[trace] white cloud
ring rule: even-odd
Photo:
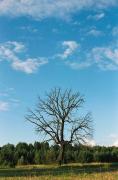
[[[20,60],[15,61],[12,63],[12,67],[16,70],[19,70],[24,72],[28,74],[30,74],[36,71],[38,67],[39,67],[47,63],[48,62],[44,59],[40,60],[42,59],[28,59],[23,62],[24,61],[18,61]]]
[[[58,55],[60,58],[65,59],[72,55],[79,45],[76,41],[64,41],[62,44],[63,48],[66,48],[64,52],[63,53]]]
[[[22,60],[18,57],[18,53],[20,53],[24,52],[25,48],[24,44],[19,42],[13,41],[8,41],[8,42],[1,44],[0,45],[0,57],[2,60],[6,60],[6,61],[10,62],[12,68],[16,70],[22,71],[28,74],[30,74],[34,72],[41,66],[47,63],[49,62],[45,59],[47,58],[41,58],[43,57],[37,58],[30,58],[23,60]]]
[[[87,33],[88,35],[97,36],[95,37],[102,35],[102,32],[98,30],[94,29],[92,29]]]
[[[117,48],[109,47],[95,47],[97,48],[93,48],[90,54],[90,58],[93,59],[94,62],[100,69],[105,70],[118,70],[118,48],[116,47]]]
[[[6,43],[2,44],[0,44],[0,57],[3,61],[3,59],[10,61],[8,60],[14,60],[18,58],[15,56],[15,54],[14,49],[12,49],[9,47],[7,46],[10,46]]]
[[[59,54],[58,57],[61,58],[66,59],[66,61],[64,61],[64,63],[73,69],[79,70],[80,69],[90,68],[90,67],[94,66],[102,70],[106,70],[113,71],[118,70],[118,45],[114,43],[114,46],[113,44],[108,46],[109,47],[96,47],[86,51],[82,51],[84,50],[81,48],[79,49],[78,53],[74,54],[75,49],[79,46],[75,46],[75,48],[73,48],[70,46],[65,50],[63,54]],[[72,55],[71,56],[71,57],[68,56]],[[66,58],[69,57],[68,59]],[[66,44],[65,42],[64,44]]]
[[[0,111],[8,111],[9,109],[9,103],[4,101],[0,101]]]
[[[96,9],[102,9],[113,6],[117,6],[118,5],[118,1],[116,0],[93,0],[55,0],[32,0],[1,0],[0,3],[0,15],[15,16],[30,16],[36,19],[40,20],[49,17],[50,17],[69,18],[72,14],[82,10],[93,8]],[[103,15],[104,14],[101,14],[101,18]],[[99,16],[98,18],[100,18]]]
[[[95,140],[91,139],[87,139],[89,140],[86,140],[86,144],[89,146],[95,146],[96,144]]]
[[[86,18],[89,19],[91,20],[92,19],[97,21],[105,17],[105,13],[98,13],[100,14],[90,15]]]
[[[111,134],[108,136],[108,140],[109,138],[111,142],[111,146],[117,146],[118,148],[118,134],[113,134],[115,133]]]
[[[118,147],[118,139],[113,143],[113,147],[114,146]]]
[[[23,51],[24,49],[25,51],[25,47],[24,44],[20,42],[21,43],[14,41],[9,41],[6,43],[6,47],[8,47],[8,48],[13,50],[14,52],[19,53]]]

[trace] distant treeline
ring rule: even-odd
[[[19,143],[15,146],[11,144],[4,145],[3,147],[0,147],[0,166],[8,166],[13,167],[16,165],[36,164],[42,164],[53,163],[57,161],[59,152],[59,146],[57,145],[51,145],[50,147],[49,143],[46,142],[46,143],[35,142],[34,144],[20,143]],[[92,147],[80,145],[75,145],[73,146],[70,145],[66,146],[65,154],[64,163],[74,163],[72,162],[78,163],[101,162],[118,162],[118,147],[112,147],[96,146]]]

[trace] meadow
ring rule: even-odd
[[[64,165],[60,167],[59,166],[55,164],[51,165],[38,165],[18,166],[15,168],[1,168],[0,171],[0,180],[74,180],[72,179],[77,180],[118,180],[118,164],[99,163],[85,164],[77,164],[76,163],[72,164]]]

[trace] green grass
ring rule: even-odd
[[[34,165],[22,166],[18,166],[15,168],[8,168],[0,169],[0,180],[24,180],[29,180],[27,179],[36,180],[59,180],[63,179],[68,180],[78,179],[87,180],[102,180],[100,179],[107,180],[117,180],[118,178],[118,164],[110,164],[106,163],[102,164],[95,163],[93,164],[72,164],[64,165],[60,167],[59,166],[55,164],[51,165],[37,165],[39,166]]]

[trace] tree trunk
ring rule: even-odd
[[[64,161],[64,156],[65,148],[65,144],[61,144],[60,149],[59,157],[58,158],[58,162],[60,166],[61,166]]]

